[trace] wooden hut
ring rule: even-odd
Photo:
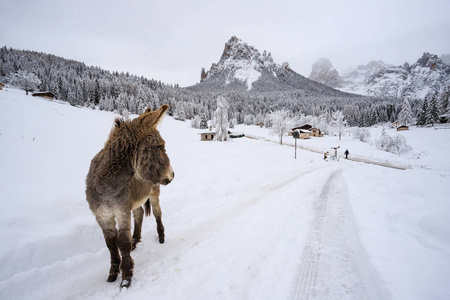
[[[54,100],[55,98],[54,94],[53,93],[49,91],[44,91],[46,92],[36,92],[31,95],[33,96],[42,97],[47,99]]]
[[[201,141],[210,141],[214,140],[215,134],[215,132],[207,132],[203,133],[200,133],[201,137]]]
[[[397,127],[397,131],[409,130],[409,127],[405,125],[404,125]]]

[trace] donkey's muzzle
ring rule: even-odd
[[[166,185],[168,185],[174,178],[174,172],[171,166],[167,175],[162,181],[161,184]]]

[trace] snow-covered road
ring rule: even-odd
[[[201,142],[197,132],[187,124],[168,117],[163,120],[160,130],[176,174],[175,181],[161,189],[161,204],[167,242],[159,245],[154,217],[144,219],[142,242],[132,254],[135,264],[133,283],[129,290],[120,290],[119,282],[107,283],[109,256],[101,231],[88,207],[84,193],[84,181],[91,158],[101,149],[113,122],[113,114],[28,97],[15,91],[0,91],[0,194],[2,208],[0,212],[0,299],[331,299],[445,299],[448,295],[446,281],[450,260],[448,215],[449,203],[443,200],[450,190],[446,182],[449,173],[447,165],[434,163],[439,169],[413,169],[402,171],[345,160],[325,162],[320,154],[299,150],[295,160],[293,149],[260,140],[240,139],[224,143]],[[423,157],[433,162],[431,154]]]

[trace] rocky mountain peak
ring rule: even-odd
[[[228,60],[256,60],[260,58],[260,54],[257,49],[252,46],[248,45],[241,40],[235,36],[232,36],[229,41],[225,43],[225,47],[222,55],[218,63]]]
[[[338,72],[334,68],[330,60],[326,58],[322,58],[315,62],[312,67],[312,71],[309,77],[309,79],[326,85],[334,88],[342,86],[343,82],[342,78],[340,77]]]
[[[427,52],[423,53],[422,57],[417,60],[416,64],[413,65],[413,67],[418,66],[425,68],[429,68],[431,70],[441,69],[445,69],[448,68],[448,64],[447,66],[437,55],[434,55]]]
[[[226,75],[226,79],[225,84],[229,84],[233,81],[238,80],[247,84],[248,91],[252,88],[252,83],[256,81],[260,77],[263,70],[273,72],[275,65],[272,56],[270,52],[264,51],[262,55],[256,48],[247,44],[235,36],[232,36],[225,45],[224,49],[219,62],[215,64],[213,63],[209,71],[205,73],[202,68],[201,77],[201,82],[204,82],[207,78],[217,77],[220,73],[222,77]]]
[[[286,61],[280,65],[275,62],[270,52],[264,50],[262,54],[254,47],[247,44],[235,36],[232,36],[226,43],[221,56],[218,62],[212,64],[211,68],[207,71],[202,68],[200,75],[201,79],[200,83],[189,88],[196,90],[219,91],[231,91],[235,92],[240,91],[260,93],[272,93],[276,91],[301,91],[313,95],[317,94],[324,95],[340,95],[342,93],[327,86],[310,80],[292,70]]]

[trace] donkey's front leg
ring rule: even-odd
[[[117,215],[118,225],[119,229],[118,232],[117,241],[118,247],[121,253],[122,259],[121,269],[122,275],[122,281],[120,286],[128,288],[131,284],[131,279],[133,275],[134,262],[131,256],[132,243],[131,230],[131,211],[127,210],[129,211],[124,211]]]
[[[159,199],[160,189],[159,185],[155,185],[152,190],[149,197],[153,212],[157,225],[157,230],[160,244],[164,243],[165,239],[164,228],[162,221],[162,213],[161,208],[159,203]]]

